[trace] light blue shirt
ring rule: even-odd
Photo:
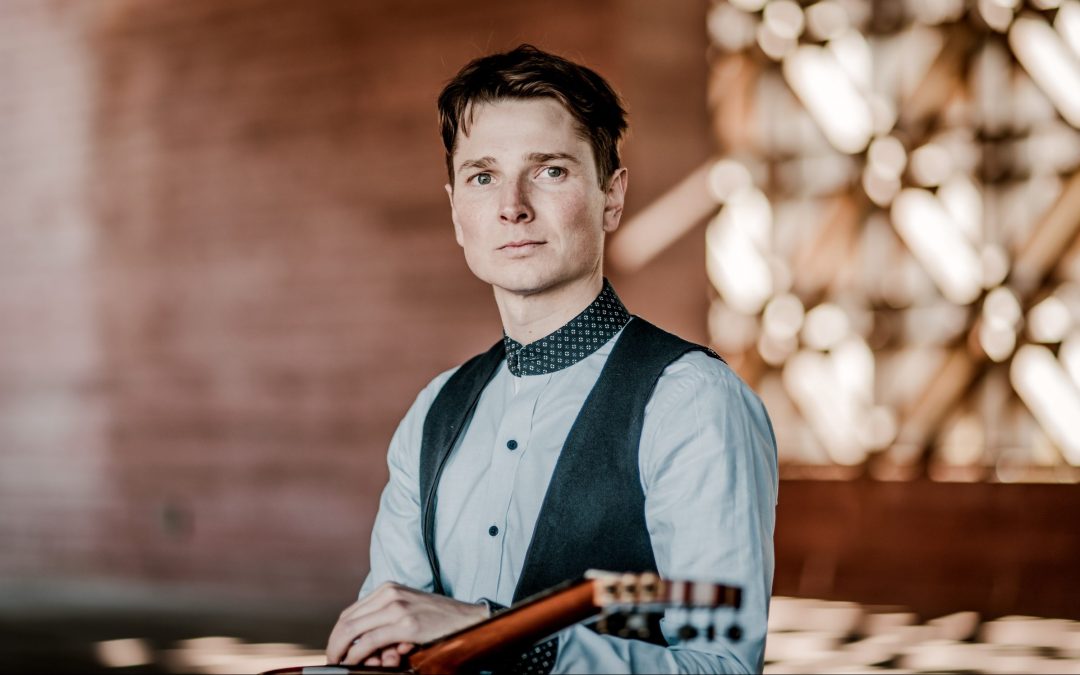
[[[762,402],[726,364],[701,352],[689,352],[665,369],[646,408],[639,451],[641,485],[645,495],[645,517],[659,573],[664,578],[736,585],[743,588],[743,607],[736,615],[744,638],[735,643],[722,636],[733,615],[723,610],[715,614],[718,635],[714,641],[700,639],[669,647],[599,635],[580,625],[561,631],[555,672],[703,672],[758,672],[762,670],[768,606],[774,569],[773,536],[777,486],[776,442]],[[485,598],[510,606],[547,487],[568,432],[618,339],[618,334],[597,351],[570,367],[549,374],[515,377],[502,365],[482,394],[475,413],[446,464],[439,486],[435,527],[436,549],[447,594],[470,603]],[[360,591],[361,598],[388,580],[430,592],[434,583],[422,539],[418,468],[424,419],[436,395],[454,370],[441,373],[421,392],[396,431],[387,454],[391,478],[382,495],[371,541],[371,570]],[[663,623],[670,642],[685,617],[672,611]]]

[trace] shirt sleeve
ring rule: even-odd
[[[768,611],[774,568],[773,534],[778,483],[776,445],[771,423],[759,398],[723,362],[693,351],[666,368],[646,409],[639,454],[646,520],[659,572],[664,578],[736,585],[743,589],[742,607],[738,612],[722,609],[711,613],[717,636],[712,642],[703,638],[668,647],[596,634],[581,625],[562,632],[554,672],[746,673],[762,671]],[[665,635],[672,644],[679,626],[691,619],[699,629],[709,620],[700,613],[671,610],[662,622]],[[742,628],[742,638],[735,643],[723,635],[733,622]]]
[[[371,537],[370,556],[370,570],[357,596],[362,598],[387,581],[429,592],[433,590],[434,584],[422,536],[422,520],[418,473],[424,421],[435,397],[452,374],[454,369],[441,374],[422,390],[394,433],[387,454],[389,480],[382,493]]]

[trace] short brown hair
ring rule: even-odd
[[[595,71],[527,44],[522,44],[511,51],[489,55],[471,61],[445,86],[438,99],[439,120],[450,182],[454,182],[453,155],[459,131],[467,134],[474,105],[505,99],[553,98],[560,102],[575,119],[582,136],[592,147],[601,189],[606,189],[606,182],[620,166],[619,145],[627,126],[625,109],[613,88]]]

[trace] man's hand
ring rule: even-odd
[[[415,644],[422,643],[458,630],[488,617],[489,611],[486,606],[463,603],[443,596],[426,593],[393,583],[384,583],[368,596],[345,609],[341,614],[330,636],[326,650],[327,662],[333,664],[356,665],[362,663],[372,666],[397,667],[400,663],[401,655],[410,651]]]

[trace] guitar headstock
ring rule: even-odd
[[[711,608],[728,607],[740,609],[743,591],[737,587],[701,582],[664,580],[654,573],[624,574],[593,570],[586,572],[586,579],[593,581],[594,602],[597,607],[612,610],[628,607],[648,609],[661,609],[670,607],[693,608]]]
[[[701,582],[664,580],[654,573],[616,573],[591,570],[584,575],[593,585],[593,604],[604,611],[595,628],[601,632],[628,638],[647,639],[654,635],[660,635],[659,622],[665,610],[672,608],[689,610],[728,607],[738,610],[741,606],[742,590],[737,587]],[[677,635],[680,642],[702,637],[712,641],[717,635],[715,628],[711,621],[702,631],[688,622],[678,628]],[[724,631],[730,641],[741,640],[742,630],[735,622]]]

